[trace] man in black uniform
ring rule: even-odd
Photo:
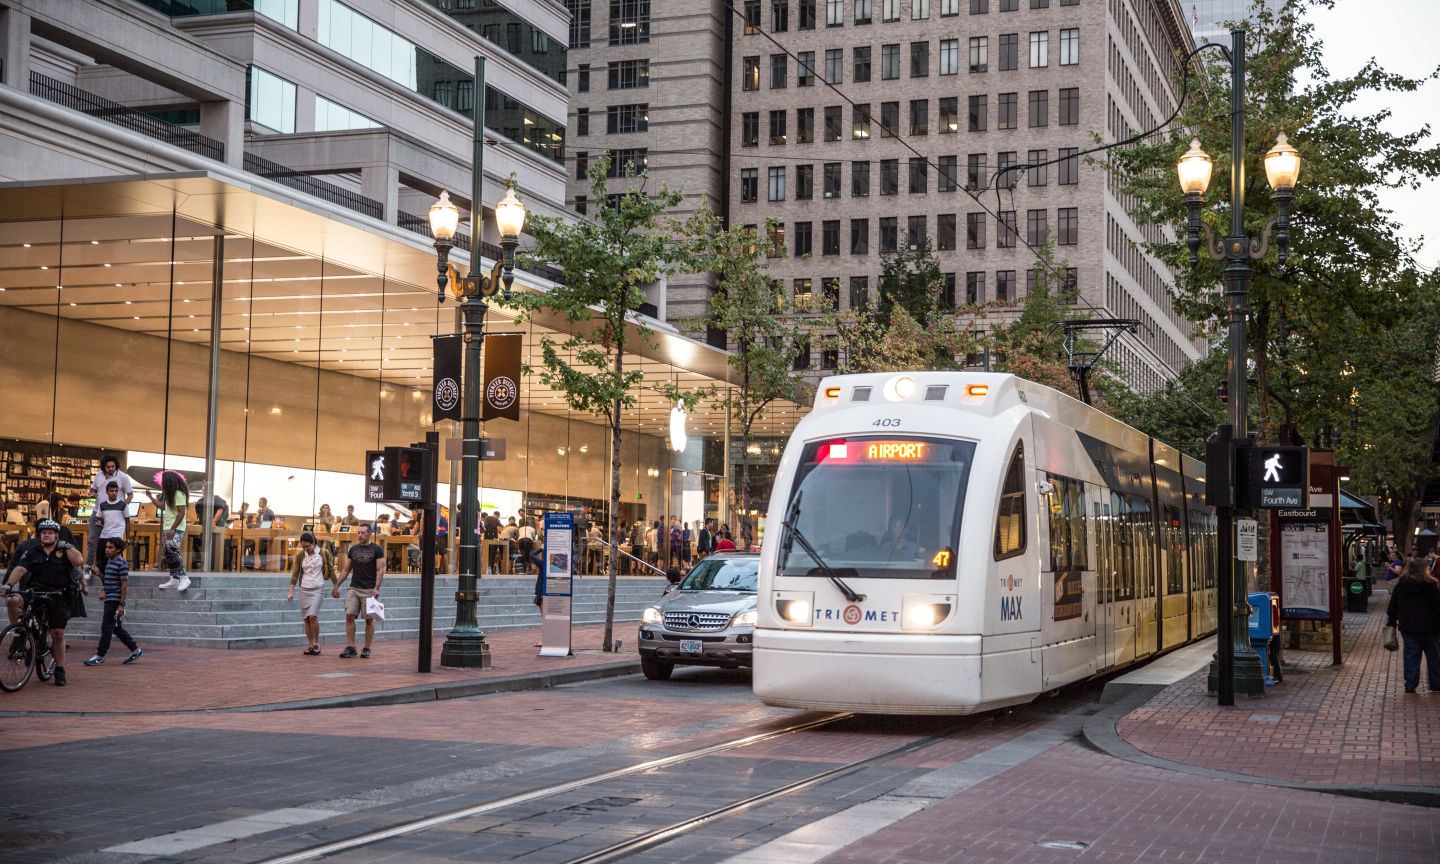
[[[10,623],[15,625],[23,609],[23,599],[11,592],[28,575],[35,590],[69,592],[72,588],[71,570],[84,564],[83,554],[67,540],[61,540],[61,525],[47,518],[36,525],[39,545],[28,550],[12,570],[6,582],[6,605]],[[56,686],[65,686],[65,631],[69,617],[69,604],[65,596],[50,598],[35,598],[36,617],[50,630],[52,653],[56,664],[54,678]]]

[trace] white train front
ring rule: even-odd
[[[781,459],[772,493],[760,574],[753,687],[767,705],[898,714],[965,714],[1028,701],[1042,692],[1135,662],[1212,632],[1215,626],[1215,519],[1204,502],[1203,464],[1055,390],[1004,374],[914,372],[837,376],[821,382],[814,410],[798,424]]]

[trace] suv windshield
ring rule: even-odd
[[[759,562],[758,558],[722,558],[712,557],[703,560],[692,569],[680,586],[681,591],[723,590],[754,593],[757,589],[757,582]]]
[[[841,577],[954,578],[955,551],[974,443],[933,438],[847,437],[812,443],[805,447],[787,506],[787,520],[807,539],[826,564]],[[782,527],[781,576],[816,575],[817,563]]]

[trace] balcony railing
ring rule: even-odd
[[[218,161],[224,160],[224,144],[179,125],[173,124],[103,98],[60,81],[32,71],[30,75],[30,88],[32,95],[120,126]]]
[[[244,169],[248,172],[270,179],[333,204],[347,208],[378,219],[384,219],[383,206],[380,202],[295,169],[290,168],[247,152],[244,156]]]
[[[397,222],[400,227],[432,239],[433,235],[428,219],[403,211],[399,211]],[[564,271],[548,266],[532,267],[524,267],[517,264],[516,269],[538,275],[557,284],[564,284]],[[503,251],[499,246],[481,241],[481,255],[498,261],[503,259]],[[457,232],[453,239],[454,246],[470,252],[470,240],[468,232]]]

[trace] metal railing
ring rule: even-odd
[[[428,219],[405,211],[399,211],[397,221],[399,227],[433,239],[433,235]],[[517,264],[515,269],[541,276],[557,284],[564,284],[564,272],[551,266],[527,267]],[[482,241],[480,250],[482,255],[496,261],[503,260],[503,250],[498,246]],[[457,231],[453,239],[453,245],[466,251],[470,252],[470,240],[468,231]]]
[[[654,572],[665,577],[667,572],[631,554],[624,551],[624,549],[618,549],[619,555],[629,559]],[[602,538],[586,538],[586,542],[593,542],[606,549],[610,548],[611,544]]]
[[[223,161],[225,148],[223,143],[176,124],[167,122],[36,72],[30,72],[30,90],[32,95],[162,141],[214,160]]]
[[[244,155],[244,169],[248,172],[277,182],[325,201],[380,219],[384,218],[383,205],[377,201],[295,169],[284,166],[246,151]]]

